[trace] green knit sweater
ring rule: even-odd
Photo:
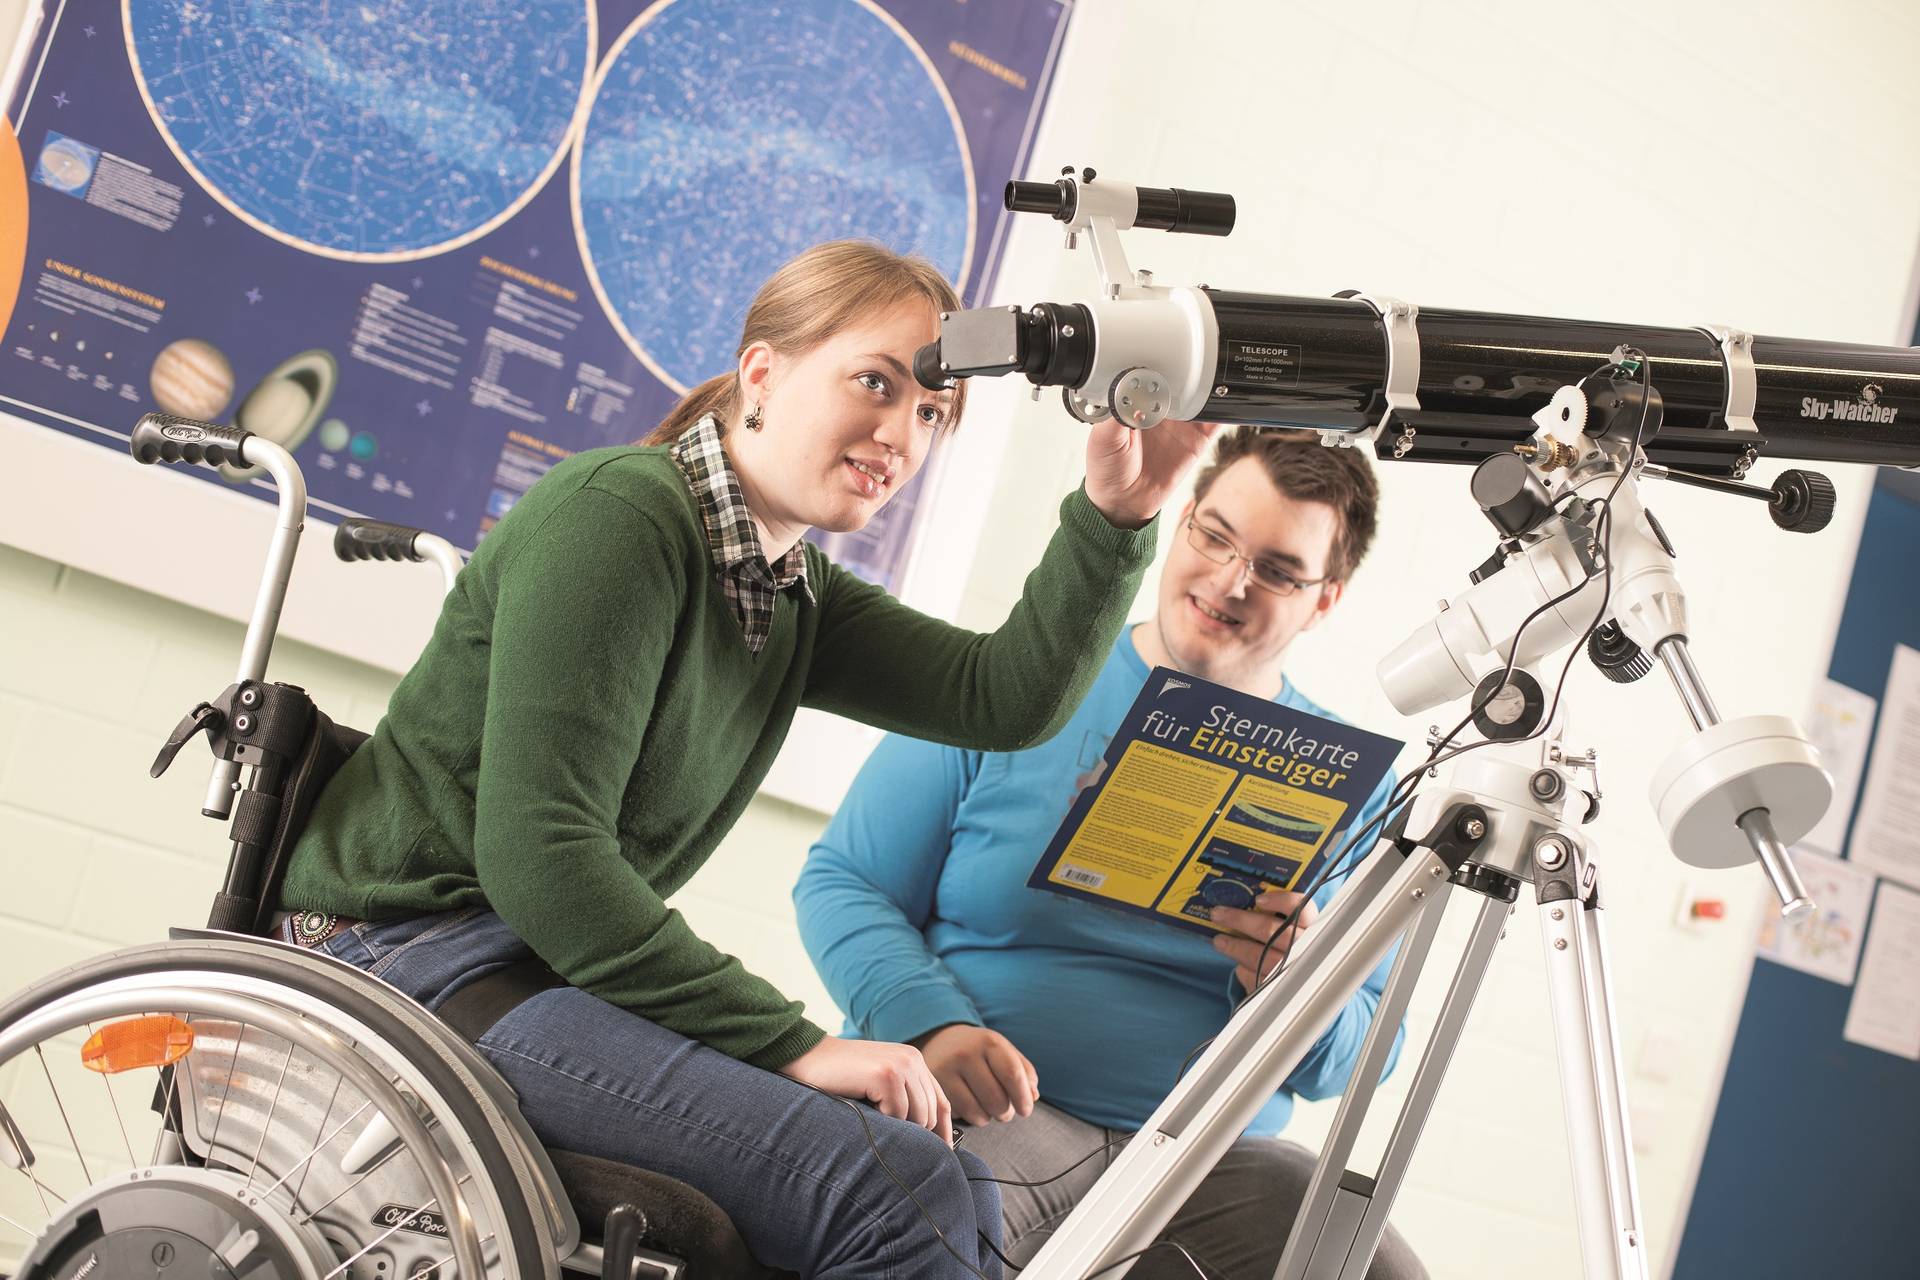
[[[1155,547],[1155,529],[1117,530],[1078,491],[1062,502],[1060,526],[1009,618],[994,634],[974,634],[916,612],[807,547],[807,572],[818,603],[782,591],[767,645],[754,656],[718,585],[695,499],[664,448],[611,448],[580,454],[557,466],[491,531],[455,584],[424,653],[400,683],[373,738],[350,758],[323,795],[289,863],[282,904],[378,920],[485,904],[571,984],[750,1063],[776,1069],[813,1047],[825,1033],[802,1017],[801,1006],[698,937],[665,900],[696,872],[740,816],[778,751],[797,705],[813,706],[893,731],[978,750],[1011,751],[1049,738],[1070,718],[1109,653]]]

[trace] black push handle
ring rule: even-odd
[[[142,416],[135,425],[130,440],[130,450],[135,460],[143,464],[188,462],[216,467],[227,464],[244,465],[241,445],[254,434],[241,428],[220,426],[160,412],[151,412]]]
[[[345,519],[336,531],[333,544],[336,555],[344,561],[380,560],[385,561],[421,561],[425,558],[415,550],[415,541],[424,530],[416,528],[363,518],[356,517]]]

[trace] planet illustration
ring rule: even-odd
[[[337,360],[326,350],[313,349],[285,359],[250,390],[234,414],[234,425],[272,441],[291,452],[301,445],[320,420],[335,390],[338,373]],[[219,468],[226,479],[242,483],[263,474],[261,468],[228,464]]]
[[[165,412],[205,422],[214,422],[231,401],[235,390],[234,370],[225,354],[209,342],[198,338],[175,340],[165,347],[154,360],[149,376],[150,389],[155,404]]]
[[[332,452],[337,452],[346,448],[351,438],[351,430],[342,420],[336,418],[328,420],[321,425],[318,438],[322,449]]]
[[[60,135],[54,135],[41,152],[34,176],[36,181],[70,195],[83,195],[93,176],[98,154],[96,149]]]

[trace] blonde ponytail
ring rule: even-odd
[[[640,443],[647,445],[671,444],[696,426],[700,419],[710,414],[719,419],[723,429],[731,420],[737,407],[737,376],[731,371],[706,380],[687,393],[664,420],[653,429]]]

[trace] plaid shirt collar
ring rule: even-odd
[[[806,568],[803,540],[794,544],[778,562],[768,562],[735,473],[725,453],[717,420],[708,415],[671,447],[670,456],[687,481],[699,507],[715,570],[726,599],[743,627],[750,650],[758,655],[770,634],[777,593],[797,583],[807,603],[815,603]]]

